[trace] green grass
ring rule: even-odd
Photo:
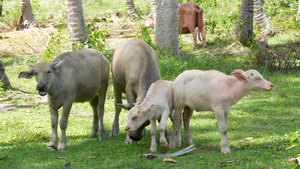
[[[88,103],[75,103],[72,108],[67,130],[67,149],[64,153],[46,149],[51,135],[50,113],[46,104],[41,104],[29,109],[21,109],[0,113],[0,158],[8,155],[8,157],[0,160],[0,168],[61,168],[69,162],[73,162],[71,168],[156,168],[215,168],[223,161],[236,161],[223,168],[259,168],[263,169],[269,166],[275,168],[293,168],[294,164],[287,160],[298,156],[300,150],[299,146],[286,150],[289,146],[299,143],[299,138],[291,143],[290,139],[295,136],[294,132],[299,131],[300,123],[300,99],[299,93],[300,73],[296,71],[272,72],[264,65],[255,64],[254,60],[259,54],[259,49],[254,45],[250,48],[243,48],[238,44],[230,47],[235,41],[231,34],[235,27],[239,12],[240,1],[217,0],[211,1],[196,1],[204,10],[204,17],[210,21],[206,25],[208,47],[204,49],[200,46],[194,49],[191,42],[192,35],[180,35],[180,56],[170,56],[161,51],[157,51],[162,79],[167,80],[173,80],[185,70],[194,69],[208,70],[213,69],[229,74],[235,69],[258,69],[266,79],[274,84],[275,88],[270,92],[258,93],[252,92],[232,107],[229,119],[228,140],[232,153],[227,155],[220,153],[220,136],[215,115],[211,112],[194,112],[190,125],[192,138],[197,149],[186,155],[172,158],[178,163],[171,163],[165,162],[161,159],[154,159],[138,158],[142,154],[149,153],[151,139],[150,134],[144,136],[142,140],[132,145],[124,145],[126,134],[124,127],[127,122],[127,111],[122,111],[120,118],[120,129],[119,136],[114,138],[109,137],[114,116],[114,97],[111,82],[108,88],[104,118],[107,140],[103,142],[88,138],[92,125],[92,110]],[[0,88],[0,97],[5,98],[14,94],[13,100],[0,102],[4,104],[33,105],[39,102],[35,88],[36,84],[34,79],[17,79],[19,71],[31,69],[27,64],[45,60],[50,61],[63,51],[70,50],[67,27],[59,16],[66,18],[65,1],[59,1],[60,6],[56,6],[56,1],[40,1],[32,0],[32,4],[37,22],[56,20],[60,22],[56,27],[58,31],[51,35],[51,39],[41,55],[5,57],[0,59],[6,67],[6,72],[14,89],[5,92]],[[300,25],[292,19],[296,16],[295,6],[297,1],[288,0],[288,1],[277,0],[264,2],[266,12],[270,21],[279,32],[276,36],[269,39],[270,50],[279,45],[279,49],[288,50],[286,44],[299,42]],[[86,18],[97,19],[104,17],[109,18],[111,12],[119,11],[122,15],[122,23],[126,23],[125,12],[125,2],[120,0],[112,1],[105,0],[101,1],[83,1],[84,10]],[[4,1],[4,17],[0,18],[0,22],[8,24],[14,19],[18,18],[19,2],[9,1]],[[154,29],[143,29],[144,20],[133,21],[135,30],[131,36],[143,39],[152,44]],[[135,4],[142,17],[146,19],[150,11],[149,0],[138,0]],[[115,47],[106,44],[105,48],[99,47],[102,53],[110,60]],[[158,153],[168,153],[179,151],[187,146],[183,139],[181,148],[171,149],[163,152],[158,145]],[[107,27],[99,28],[102,33],[116,29],[107,22]],[[167,127],[170,133],[172,132],[172,125],[169,120]],[[149,134],[151,127],[146,127]],[[254,33],[259,34],[256,27]],[[102,37],[101,33],[94,36]],[[184,133],[182,128],[181,134],[183,138]]]

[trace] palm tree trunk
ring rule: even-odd
[[[254,20],[257,25],[258,25],[261,30],[262,34],[267,34],[268,32],[269,31],[273,29],[273,26],[269,23],[268,19],[265,14],[261,1],[262,0],[254,0]]]
[[[241,9],[239,18],[239,22],[242,24],[238,26],[238,29],[239,39],[242,44],[246,46],[249,46],[252,41],[253,31],[253,7],[254,5],[253,0],[242,0]]]
[[[137,18],[139,19],[141,18],[137,11],[136,11],[133,0],[126,0],[126,5],[127,15],[131,18],[129,19],[133,19]]]
[[[298,9],[298,15],[296,19],[298,21],[300,21],[300,0],[299,0]]]
[[[157,13],[156,17],[155,38],[155,43],[162,49],[169,49],[170,54],[176,54],[179,52],[178,25],[178,0],[157,0]]]
[[[70,45],[73,46],[79,41],[81,43],[83,43],[87,41],[89,36],[87,30],[85,22],[85,19],[83,11],[82,2],[81,0],[66,0],[67,11],[67,15],[68,29],[70,36]]]
[[[156,20],[157,6],[157,0],[151,0],[150,2],[151,8],[151,12],[154,23],[154,28],[156,24]]]
[[[3,0],[0,0],[0,16],[2,16],[2,12]]]
[[[21,0],[20,3],[20,8],[21,14],[18,21],[18,26],[19,26],[18,30],[21,30],[30,28],[34,26],[37,26],[38,28],[38,25],[34,17],[31,6],[30,0]]]

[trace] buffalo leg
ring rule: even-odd
[[[99,100],[97,109],[98,115],[99,121],[100,119],[99,132],[99,140],[102,141],[106,140],[104,124],[103,120],[104,114],[104,107],[106,95],[107,86],[104,87],[103,86],[98,94],[98,100]]]
[[[173,122],[173,130],[172,134],[170,138],[169,148],[173,148],[181,146],[181,135],[180,133],[182,122],[181,118],[182,108],[177,108],[179,107],[175,108],[175,112]]]
[[[128,88],[127,87],[126,92],[127,102],[130,103],[136,103],[136,96],[134,92]],[[130,138],[130,134],[128,132],[125,140],[125,144],[132,144],[135,142]],[[128,85],[126,86],[130,86],[132,85]]]
[[[193,27],[188,28],[190,29],[190,31],[192,34],[194,42],[193,45],[194,49],[196,47],[197,37],[197,33],[195,32],[195,28]]]
[[[91,138],[93,138],[97,136],[97,134],[99,126],[99,120],[97,110],[98,101],[98,97],[96,95],[94,99],[90,101],[90,104],[93,110],[93,123],[92,130],[89,136]]]
[[[184,127],[185,135],[185,139],[187,144],[189,145],[193,144],[193,142],[190,135],[190,128],[189,130],[190,120],[193,113],[193,110],[188,107],[186,107],[184,108],[183,117]]]
[[[49,105],[50,112],[51,118],[52,133],[51,137],[50,142],[47,148],[50,149],[54,148],[56,149],[58,137],[57,133],[58,117],[58,110]]]
[[[224,108],[217,107],[213,109],[213,110],[216,116],[219,128],[219,131],[221,135],[221,145],[220,143],[221,151],[222,153],[227,154],[231,152],[228,143],[227,135],[227,131],[228,125],[226,123],[226,114],[229,114],[222,109]],[[228,115],[227,116],[228,118]]]
[[[152,119],[150,120],[151,126],[151,146],[150,150],[152,153],[156,153],[157,151],[156,135],[157,133],[156,123],[156,119]]]
[[[160,122],[159,126],[160,136],[160,145],[162,149],[163,151],[164,149],[164,151],[168,149],[168,144],[165,133],[167,131],[166,126],[169,115],[169,113],[167,112],[163,112]]]
[[[65,103],[63,106],[63,110],[60,120],[61,135],[59,141],[58,147],[58,151],[65,151],[66,149],[66,132],[68,121],[69,114],[72,106],[72,102],[68,102],[70,103]]]
[[[121,108],[117,106],[115,106],[115,115],[113,123],[112,128],[110,135],[110,137],[114,137],[118,136],[119,128],[119,115],[121,111]],[[114,91],[115,99],[115,103],[123,104],[122,103],[122,92],[118,89],[117,88],[115,84],[114,86]]]

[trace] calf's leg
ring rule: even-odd
[[[168,144],[165,133],[167,131],[166,128],[166,124],[168,119],[169,113],[170,112],[165,112],[167,111],[163,112],[159,125],[160,137],[160,145],[162,149],[162,150],[166,151],[168,148]]]
[[[150,150],[152,153],[156,153],[157,151],[156,135],[157,133],[156,123],[156,119],[152,119],[150,120],[151,126],[151,146]]]
[[[193,113],[193,110],[186,106],[184,109],[183,116],[184,129],[185,133],[185,139],[187,144],[189,145],[193,144],[193,142],[190,135],[189,124],[190,126],[190,119]]]
[[[231,151],[228,144],[227,133],[228,126],[226,121],[228,121],[225,119],[228,119],[228,112],[226,112],[227,110],[222,109],[221,106],[213,109],[214,112],[217,119],[218,124],[219,128],[219,131],[221,135],[221,145],[220,143],[221,151],[222,153],[227,154],[231,152]],[[227,113],[227,118],[226,116]]]
[[[177,108],[176,106],[175,111],[173,122],[173,130],[172,134],[170,138],[169,148],[171,148],[180,147],[181,145],[181,136],[180,132],[182,123],[181,117],[182,109],[181,107]]]

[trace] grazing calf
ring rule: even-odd
[[[168,81],[159,80],[151,85],[143,102],[137,104],[132,108],[128,114],[128,122],[125,128],[125,130],[129,132],[134,130],[138,128],[144,124],[148,120],[150,120],[151,126],[151,136],[152,138],[150,151],[154,153],[158,152],[157,151],[156,136],[157,131],[156,124],[156,119],[160,120],[159,128],[160,134],[160,145],[163,150],[168,149],[168,143],[165,135],[166,125],[169,115],[172,120],[173,114],[173,99],[172,82]]]
[[[234,76],[226,75],[218,71],[211,71],[191,70],[189,71],[185,71],[176,78],[173,84],[174,106],[175,112],[173,124],[173,132],[170,139],[169,147],[174,148],[177,146],[181,146],[181,138],[180,134],[181,122],[181,115],[183,108],[184,110],[183,115],[185,138],[187,144],[193,144],[190,134],[189,127],[190,119],[194,110],[199,111],[213,111],[217,120],[221,137],[221,152],[226,154],[231,152],[228,143],[227,137],[228,119],[230,108],[241,99],[250,91],[269,91],[273,89],[273,84],[265,80],[257,70],[249,70],[245,72],[241,70],[236,70],[231,74]]]
[[[47,94],[49,107],[51,115],[52,135],[48,148],[56,148],[58,136],[57,137],[58,114],[58,109],[63,107],[62,114],[60,120],[61,136],[58,145],[58,150],[63,152],[66,148],[66,131],[69,115],[73,102],[82,102],[89,101],[93,109],[93,126],[90,137],[96,137],[99,130],[99,140],[106,140],[105,131],[103,123],[104,105],[108,85],[109,73],[109,62],[100,52],[94,49],[85,49],[77,51],[64,53],[58,56],[50,63],[42,61],[34,65],[30,65],[34,68],[27,71],[23,71],[19,73],[19,78],[25,78],[29,79],[35,76],[37,83],[37,89],[42,96]],[[98,125],[100,120],[100,126]]]
[[[134,106],[134,103],[141,102],[143,101],[150,86],[153,83],[160,79],[160,75],[158,62],[158,58],[154,50],[144,41],[135,39],[131,39],[122,42],[117,46],[112,59],[111,67],[115,98],[115,115],[110,136],[114,137],[118,135],[119,127],[119,115],[122,109],[117,105],[122,103],[122,93],[126,94],[128,104],[125,106],[128,110]],[[145,126],[149,125],[150,123],[148,120],[145,124],[138,129],[134,131],[130,132],[130,137],[128,133],[125,144],[130,144],[134,142],[128,137],[134,138],[134,141],[139,141],[142,137],[142,132]]]
[[[178,15],[180,15],[179,22],[179,30],[181,30],[181,33],[185,34],[192,33],[194,41],[194,47],[196,47],[197,35],[196,31],[195,33],[195,28],[198,27],[198,38],[200,42],[201,40],[200,35],[200,31],[203,39],[203,47],[205,47],[207,46],[206,41],[205,31],[204,27],[203,18],[203,10],[198,6],[192,2],[187,2],[189,3],[181,4],[179,5],[178,10]]]

